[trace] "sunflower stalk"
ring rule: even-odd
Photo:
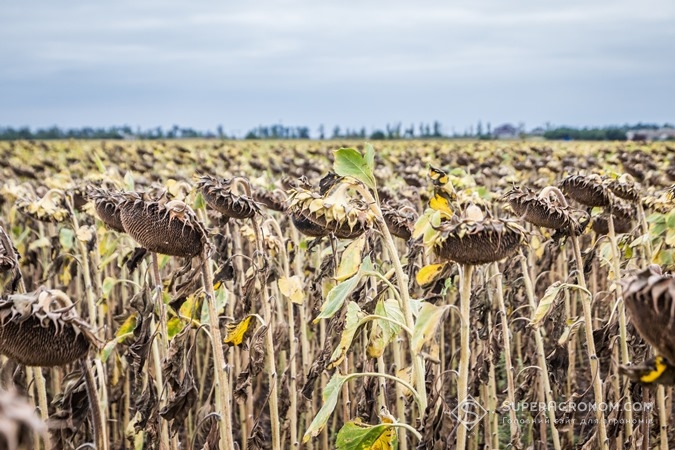
[[[608,223],[611,252],[612,268],[615,297],[618,304],[619,334],[621,363],[625,365],[631,364],[628,350],[627,335],[627,321],[625,308],[625,304],[622,298],[622,288],[619,282],[621,278],[620,258],[614,224],[613,214],[608,214]],[[633,434],[633,412],[630,406],[632,397],[630,384],[628,381],[624,386],[623,398],[625,399],[624,403],[625,425],[625,440],[630,440]]]
[[[408,285],[408,278],[404,271],[392,236],[386,224],[378,201],[365,186],[359,183],[356,188],[370,206],[371,210],[374,214],[378,228],[383,236],[383,240],[389,254],[391,262],[394,267],[400,298],[399,303],[407,328],[414,329],[414,321],[410,305],[410,297]],[[427,396],[426,391],[424,361],[422,356],[415,354],[412,350],[412,346],[408,345],[412,354],[410,355],[413,368],[413,377],[416,388],[419,393],[421,401],[419,404],[420,408],[419,415],[420,420],[424,420],[427,404]]]
[[[540,327],[535,327],[533,331],[537,350],[537,359],[540,370],[539,374],[540,378],[539,387],[539,395],[541,400],[545,400],[547,405],[553,404],[553,393],[550,385],[550,381],[542,333]],[[526,257],[521,250],[519,255],[526,293],[532,312],[536,311],[537,306],[534,294],[534,289],[528,266]],[[552,408],[546,408],[548,413],[553,443],[555,450],[561,450],[560,440],[558,431],[555,425],[556,423],[555,410]],[[547,443],[547,438],[542,440]]]
[[[520,430],[515,409],[516,402],[515,395],[516,389],[514,381],[514,369],[512,361],[511,348],[511,340],[508,320],[508,316],[504,300],[502,280],[502,275],[497,262],[493,262],[492,267],[494,281],[496,288],[496,295],[501,322],[505,363],[505,367],[507,382],[507,398],[510,404],[509,415],[510,442],[515,443],[519,441],[520,437]]]
[[[596,353],[593,332],[593,320],[591,308],[591,303],[593,299],[592,294],[588,291],[584,274],[584,264],[580,249],[578,238],[575,234],[570,237],[577,267],[577,281],[583,292],[580,293],[584,317],[584,327],[593,387],[595,399],[596,409],[598,447],[603,450],[608,450],[608,443],[605,419],[603,409],[599,406],[604,404],[603,388],[598,357]]]
[[[460,358],[458,371],[457,390],[457,400],[459,405],[465,401],[468,394],[469,367],[471,351],[470,346],[470,310],[471,288],[471,282],[473,270],[473,266],[468,264],[460,264]],[[457,427],[457,439],[456,448],[461,449],[466,448],[467,432],[467,428],[461,424],[464,418],[462,409],[460,409],[459,425]]]

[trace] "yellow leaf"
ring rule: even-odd
[[[127,337],[132,336],[137,324],[137,319],[138,313],[133,313],[124,322],[117,331],[115,336],[118,342],[123,342]]]
[[[436,280],[442,272],[448,263],[442,263],[440,264],[432,264],[422,267],[418,272],[416,276],[416,280],[419,285],[423,286],[427,285]]]
[[[178,334],[184,329],[186,325],[178,317],[174,317],[167,321],[168,338],[171,339]]]
[[[450,207],[450,202],[448,198],[444,194],[446,193],[436,190],[433,197],[429,201],[429,207],[436,211],[439,211],[445,214],[449,217],[453,217],[453,211]]]
[[[187,320],[193,323],[197,326],[201,325],[200,324],[199,317],[199,313],[202,308],[203,295],[190,295],[181,305],[179,311],[179,315],[181,319]]]
[[[290,277],[281,277],[278,281],[278,286],[281,293],[286,297],[290,299],[293,303],[298,304],[302,304],[305,296],[302,282],[299,276],[295,275]]]
[[[428,176],[432,181],[435,186],[442,186],[448,183],[449,179],[448,174],[444,171],[440,169],[436,168],[432,166],[429,166]]]
[[[255,316],[249,315],[238,323],[229,325],[227,327],[227,334],[224,340],[224,343],[233,345],[237,346],[242,343],[246,333],[250,326],[252,320]]]
[[[365,233],[348,245],[342,255],[335,279],[338,281],[342,281],[351,277],[358,272],[362,259],[362,255],[366,242]]]

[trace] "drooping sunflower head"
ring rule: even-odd
[[[173,200],[166,202],[159,200],[145,200],[139,193],[131,192],[123,194],[124,199],[120,204],[120,217],[124,230],[143,247],[150,251],[171,256],[192,257],[201,253],[205,246],[209,246],[206,230],[190,206],[179,200]]]
[[[603,184],[602,179],[597,175],[593,174],[588,176],[578,175],[572,175],[563,179],[560,185],[562,190],[571,198],[581,204],[592,207],[603,207],[610,206],[611,202],[611,193],[607,187]]]
[[[611,211],[606,211],[592,218],[592,227],[595,232],[600,235],[605,235],[609,233],[609,218],[611,213],[611,215],[613,222],[615,233],[619,234],[628,233],[633,229],[632,219],[636,214],[635,208],[630,204],[615,202],[612,206]]]
[[[212,208],[224,215],[231,218],[238,219],[247,219],[251,218],[260,212],[260,207],[254,200],[247,195],[236,193],[234,189],[237,184],[234,179],[217,179],[208,175],[200,176],[197,182],[197,187],[201,192],[207,204]]]
[[[637,183],[635,183],[630,175],[624,173],[620,178],[609,181],[607,185],[614,195],[624,200],[626,200],[632,203],[636,203],[640,201],[641,196],[640,187]]]
[[[88,198],[92,200],[97,214],[103,223],[110,229],[120,232],[125,232],[124,228],[121,221],[120,212],[120,205],[124,199],[123,193],[118,191],[111,191],[103,188],[91,187],[87,194]]]
[[[675,306],[673,302],[675,298],[675,279],[670,275],[663,275],[659,267],[654,265],[622,281],[623,289],[623,299],[630,314],[630,318],[638,332],[655,350],[657,354],[661,355],[668,361],[675,361]]]
[[[28,294],[17,294],[0,297],[0,353],[28,366],[53,366],[69,364],[86,355],[92,344],[98,343],[87,324],[76,314],[71,300],[62,291],[41,288]]]
[[[524,240],[524,231],[516,222],[500,219],[484,218],[479,208],[474,206],[467,209],[462,217],[454,216],[449,220],[443,221],[436,227],[436,231],[428,241],[434,251],[441,259],[450,260],[463,264],[475,265],[491,263],[505,258],[515,253]]]
[[[285,212],[287,197],[284,191],[277,189],[270,191],[260,187],[254,189],[252,194],[255,201],[274,211]]]
[[[546,228],[560,230],[565,230],[576,229],[578,225],[578,221],[571,208],[566,204],[556,195],[549,194],[544,189],[538,194],[527,187],[515,186],[502,196],[502,200],[508,202],[510,206],[516,214],[534,225]]]
[[[18,211],[27,216],[35,220],[45,222],[61,222],[71,217],[65,201],[65,192],[55,189],[47,191],[41,198],[35,198],[29,195],[16,200],[16,206]]]
[[[386,224],[391,234],[397,237],[407,240],[411,237],[414,225],[418,218],[417,212],[412,205],[408,204],[410,202],[398,201],[392,199],[382,205],[381,209]]]
[[[330,184],[325,190],[324,194],[314,192],[298,187],[289,191],[288,205],[292,219],[298,230],[310,236],[316,237],[332,233],[338,238],[351,239],[358,237],[368,229],[372,228],[375,222],[375,216],[369,207],[353,190],[356,181],[346,177]]]

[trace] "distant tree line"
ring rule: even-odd
[[[524,122],[517,125],[505,124],[492,128],[489,122],[484,126],[480,120],[475,127],[470,126],[461,133],[444,133],[440,121],[429,123],[410,124],[407,128],[400,122],[386,125],[383,129],[376,129],[368,133],[365,127],[357,128],[343,128],[335,125],[331,133],[327,133],[323,125],[319,126],[316,134],[312,135],[308,126],[286,126],[281,124],[261,125],[248,131],[244,136],[245,139],[371,139],[369,140],[462,138],[477,139],[502,139],[525,138],[529,136],[539,136],[551,140],[626,140],[628,131],[641,130],[657,130],[665,128],[674,128],[672,124],[641,123],[630,125],[603,127],[586,127],[580,128],[565,126],[554,127],[549,124],[526,132]],[[215,131],[204,131],[176,125],[167,129],[160,127],[146,129],[136,128],[126,125],[106,128],[87,127],[64,129],[56,126],[33,129],[26,127],[0,127],[0,140],[96,139],[158,139],[201,138],[236,139],[236,136],[226,135],[222,126],[218,126]]]
[[[126,125],[106,128],[101,127],[97,128],[89,127],[63,129],[56,126],[32,130],[28,127],[13,128],[9,127],[0,127],[0,140],[16,140],[20,139],[27,140],[82,139],[164,139],[187,138],[226,138],[222,126],[218,127],[216,132],[208,131],[202,131],[175,125],[166,130],[161,127],[157,127],[144,130]]]

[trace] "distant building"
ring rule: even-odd
[[[671,139],[675,139],[675,128],[661,128],[659,129],[645,129],[631,130],[626,132],[626,136],[628,140],[635,141],[661,141]]]
[[[514,125],[506,123],[508,124],[503,124],[497,127],[492,131],[492,135],[497,139],[514,139],[518,138],[518,130]]]

